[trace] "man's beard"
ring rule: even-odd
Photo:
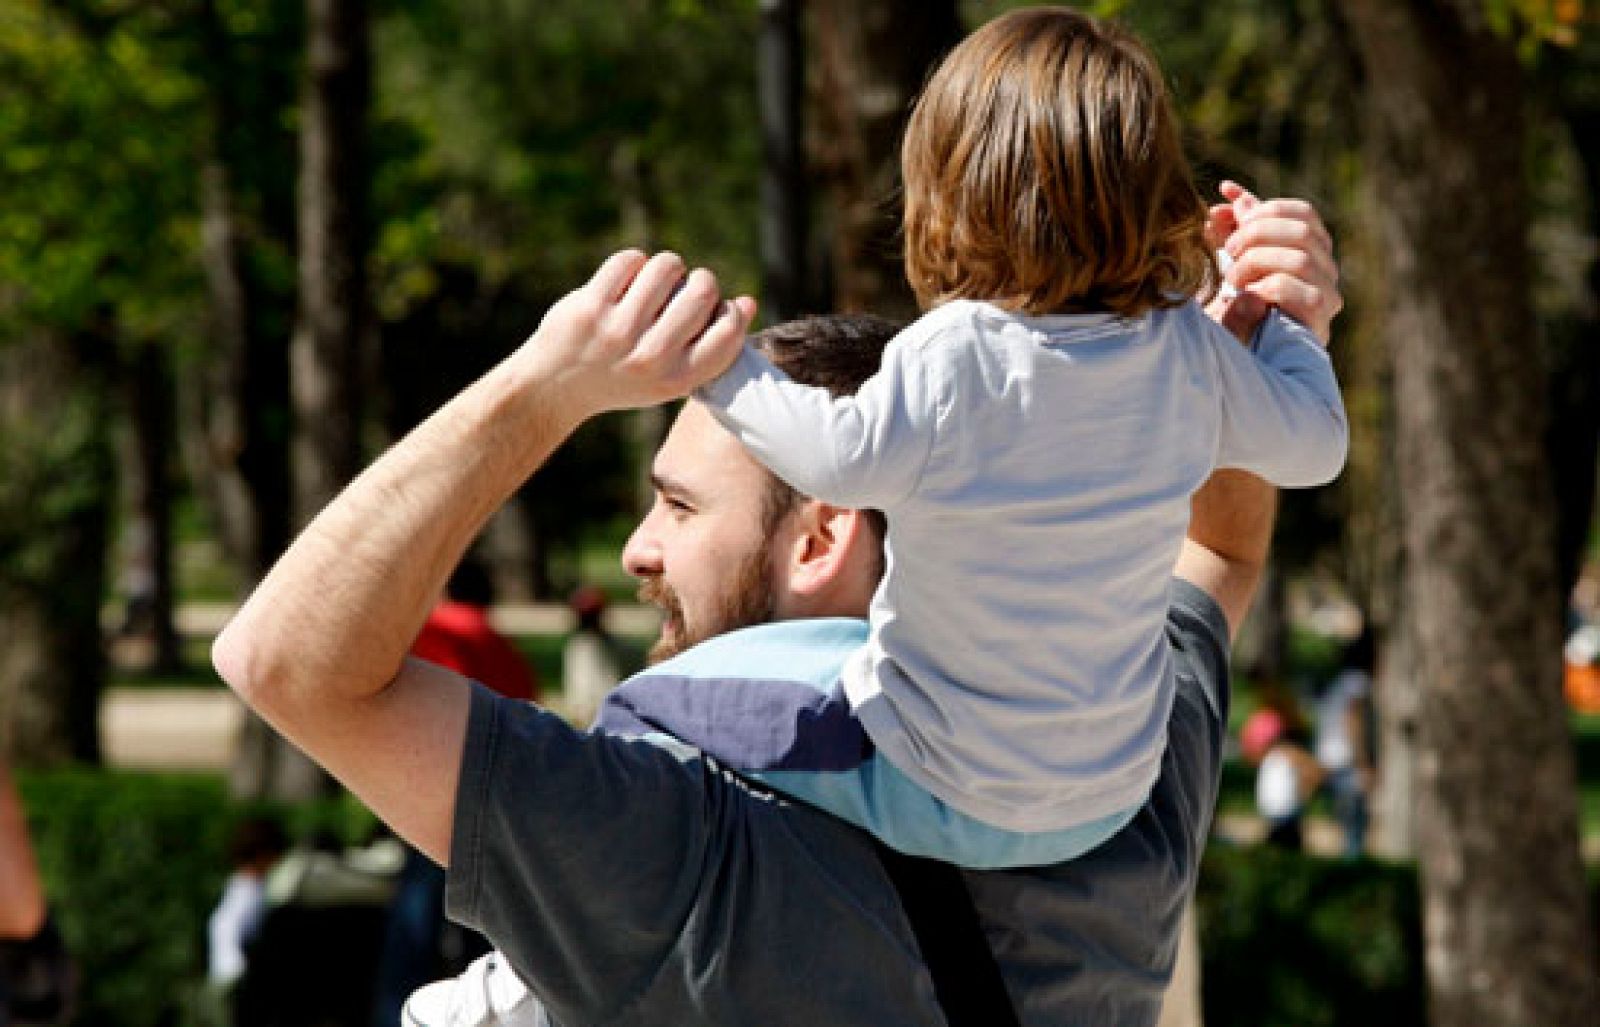
[[[707,639],[736,629],[770,621],[776,606],[769,555],[765,547],[759,547],[744,559],[736,570],[728,588],[714,605],[710,622],[689,627],[679,596],[659,575],[645,579],[639,587],[638,598],[661,609],[665,615],[660,637],[647,654],[647,662],[654,664],[670,658]]]

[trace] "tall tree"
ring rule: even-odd
[[[804,52],[800,0],[762,0],[759,73],[763,148],[763,168],[761,201],[762,299],[767,319],[776,322],[795,318],[811,308],[807,288],[809,281],[807,231],[810,215],[803,127],[804,91]]]
[[[187,82],[164,60],[166,12],[154,6],[82,3],[13,3],[0,18],[0,91],[29,98],[0,119],[0,191],[29,200],[4,206],[0,219],[0,390],[5,392],[0,503],[0,650],[0,713],[7,742],[30,760],[97,759],[97,701],[106,670],[98,617],[105,593],[111,499],[116,475],[110,449],[113,371],[146,345],[170,345],[184,334],[194,284],[187,258],[186,208]]]
[[[294,405],[294,521],[304,525],[360,470],[362,350],[367,318],[366,276],[368,168],[365,145],[370,97],[370,48],[366,0],[306,0],[306,67],[300,114],[298,308],[291,348],[291,386]]]
[[[819,75],[816,100],[817,146],[813,161],[832,201],[832,309],[871,311],[884,316],[908,318],[916,314],[915,302],[905,279],[900,241],[899,167],[900,141],[913,103],[932,68],[961,37],[961,22],[955,0],[898,0],[861,4],[851,0],[821,0],[813,5],[813,27]]]
[[[180,640],[175,627],[174,542],[173,536],[174,472],[173,452],[175,439],[172,410],[175,398],[169,347],[151,338],[136,343],[121,373],[124,412],[129,428],[124,464],[127,469],[128,515],[132,520],[133,553],[123,553],[124,562],[133,561],[134,578],[144,595],[130,595],[127,627],[148,637],[151,648],[149,668],[166,673],[181,669],[183,662]]]
[[[1394,352],[1395,424],[1406,559],[1402,601],[1410,608],[1418,683],[1418,830],[1431,1015],[1438,1025],[1577,1024],[1591,1018],[1600,998],[1577,833],[1577,779],[1559,681],[1563,599],[1558,586],[1554,495],[1544,445],[1546,379],[1536,349],[1525,343],[1533,328],[1524,163],[1524,81],[1514,41],[1491,28],[1484,0],[1343,0],[1366,71],[1370,167],[1383,217],[1385,254],[1391,283],[1389,333]]]
[[[6,339],[0,349],[0,504],[0,650],[0,749],[19,765],[48,765],[71,761],[97,762],[100,757],[97,714],[105,663],[98,616],[104,588],[111,496],[105,484],[115,477],[109,434],[109,399],[103,370],[94,366],[104,357],[104,339],[64,338],[38,329]]]
[[[368,167],[366,141],[370,94],[370,26],[365,0],[306,0],[305,69],[300,111],[300,171],[298,179],[298,303],[290,354],[293,439],[291,452],[293,521],[303,527],[361,468],[363,346],[368,318],[366,284]],[[328,790],[332,781],[307,757],[253,718],[245,728],[232,776],[233,790],[243,794],[271,794],[283,798],[308,797]]]
[[[301,35],[294,7],[285,0],[251,7],[252,37],[242,39],[232,24],[216,0],[200,0],[193,12],[194,65],[202,88],[197,174],[200,220],[200,261],[204,271],[209,346],[190,367],[195,379],[186,393],[188,459],[197,486],[212,512],[223,547],[246,590],[265,573],[286,544],[289,536],[288,388],[288,329],[274,313],[280,299],[253,268],[274,262],[287,263],[293,236],[292,195],[276,183],[288,178],[293,166],[292,136],[279,127],[292,103],[291,82],[281,52]]]

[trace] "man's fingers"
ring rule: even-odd
[[[1320,249],[1332,256],[1333,246],[1331,237],[1314,210],[1301,201],[1271,200],[1256,209],[1256,213],[1240,222],[1237,230],[1227,241],[1226,247],[1235,257],[1248,246],[1275,245]]]
[[[696,386],[713,378],[725,371],[737,358],[756,311],[756,302],[752,297],[743,296],[719,305],[716,319],[692,344],[688,352],[683,371],[692,386]]]
[[[1285,273],[1299,278],[1319,288],[1334,288],[1337,283],[1337,269],[1328,256],[1319,250],[1305,250],[1300,248],[1263,245],[1246,250],[1236,258],[1228,275],[1228,280],[1241,289],[1272,274]]]
[[[588,287],[605,303],[614,303],[620,300],[646,260],[645,254],[636,249],[627,249],[613,254],[602,263],[590,280]]]
[[[1274,273],[1248,285],[1248,293],[1278,307],[1285,313],[1306,325],[1326,346],[1331,334],[1331,323],[1343,307],[1342,295],[1336,290],[1322,289],[1285,273]]]
[[[716,314],[720,294],[715,276],[706,269],[697,268],[669,295],[669,299],[659,316],[644,334],[639,347],[640,356],[649,359],[667,357],[676,349],[686,346],[709,326]]]
[[[673,292],[684,279],[686,267],[681,257],[669,250],[653,255],[638,272],[617,304],[614,314],[616,331],[629,339],[637,339],[651,327],[671,299]]]

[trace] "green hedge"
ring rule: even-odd
[[[234,824],[245,815],[267,813],[283,821],[293,837],[328,831],[351,843],[363,840],[375,824],[369,814],[351,799],[292,808],[233,804],[215,777],[135,774],[80,769],[22,775],[19,780],[49,891],[63,932],[83,971],[84,985],[76,1025],[154,1027],[189,1023],[191,998],[203,976],[205,924],[226,876],[226,841]],[[1214,847],[1205,858],[1198,899],[1206,1022],[1234,1027],[1412,1026],[1426,1022],[1417,885],[1413,868],[1370,862],[1331,861],[1271,849]]]
[[[83,981],[75,1026],[157,1027],[186,1023],[192,996],[204,976],[206,923],[227,875],[227,841],[235,823],[246,815],[265,814],[280,819],[295,837],[328,830],[349,841],[369,830],[374,821],[352,799],[292,807],[231,803],[219,778],[195,775],[153,775],[74,769],[18,775],[46,887],[61,930],[81,969]]]
[[[1244,849],[1217,845],[1206,855],[1197,897],[1203,967],[1202,983],[1206,1022],[1234,1027],[1318,1027],[1359,1023],[1365,1027],[1412,1027],[1425,1022],[1423,961],[1417,876],[1413,866],[1329,860],[1267,847]]]

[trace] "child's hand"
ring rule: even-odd
[[[1293,199],[1261,200],[1234,182],[1223,182],[1221,192],[1229,202],[1211,207],[1208,229],[1212,242],[1233,258],[1224,278],[1238,293],[1212,300],[1207,312],[1242,340],[1248,340],[1273,305],[1307,326],[1326,345],[1333,320],[1343,306],[1332,242],[1315,208],[1305,201]]]
[[[688,273],[679,256],[667,251],[648,258],[634,249],[617,253],[603,263],[590,281],[553,306],[533,336],[514,359],[526,359],[533,373],[553,383],[557,400],[578,419],[608,410],[647,406],[678,398],[724,371],[736,358],[756,308],[749,296],[722,302],[714,274],[702,268]]]

